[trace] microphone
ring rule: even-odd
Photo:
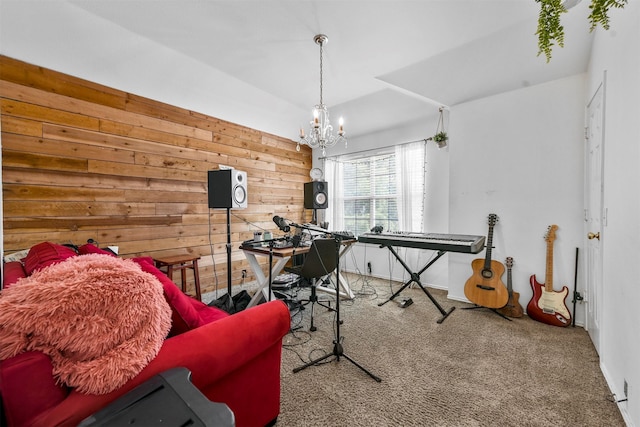
[[[277,215],[273,217],[274,224],[275,223],[281,231],[285,232],[285,233],[290,231],[290,227],[287,223],[283,217],[277,216]]]

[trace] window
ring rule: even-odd
[[[358,235],[368,231],[375,225],[382,225],[385,230],[398,229],[398,213],[396,196],[397,188],[395,184],[396,178],[395,155],[382,155],[354,161],[343,162],[343,192],[344,198],[343,219],[344,227]]]
[[[385,153],[377,153],[356,157],[342,156],[335,158],[327,158],[325,164],[325,175],[329,184],[329,208],[326,213],[331,230],[351,231],[357,236],[369,231],[375,226],[382,226],[385,231],[422,231],[424,199],[424,167],[425,145],[422,141],[417,143],[405,144],[390,149]]]

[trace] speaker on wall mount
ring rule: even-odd
[[[304,209],[326,209],[328,206],[328,183],[325,181],[312,181],[304,184]]]
[[[240,209],[247,208],[248,204],[247,185],[247,172],[232,169],[215,170],[208,171],[208,200],[209,208],[225,208]]]

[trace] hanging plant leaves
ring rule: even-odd
[[[534,0],[541,5],[538,21],[538,25],[536,34],[538,37],[538,44],[539,50],[537,55],[545,54],[547,62],[551,61],[552,47],[556,42],[560,47],[564,47],[564,30],[560,18],[561,14],[567,12],[562,4],[562,0]]]
[[[535,0],[540,6],[540,10],[536,34],[538,37],[538,56],[544,53],[546,57],[547,63],[551,61],[552,47],[556,44],[561,47],[564,47],[564,29],[561,23],[561,14],[567,12],[564,6],[564,0]],[[591,0],[590,8],[591,12],[588,18],[590,23],[590,31],[593,31],[600,24],[604,30],[608,30],[610,26],[608,13],[611,8],[622,8],[627,4],[628,0]]]
[[[610,8],[623,8],[626,4],[628,0],[592,0],[590,7],[591,12],[588,18],[591,24],[590,29],[592,32],[599,23],[605,30],[609,30],[609,19],[608,12]]]

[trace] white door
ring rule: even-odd
[[[586,322],[585,326],[597,351],[599,352],[600,338],[601,307],[603,290],[602,277],[602,255],[601,251],[603,235],[603,178],[602,174],[603,170],[604,96],[604,83],[602,83],[597,90],[587,107],[586,154],[585,193],[585,206],[586,261],[586,291],[584,297],[586,304]]]

